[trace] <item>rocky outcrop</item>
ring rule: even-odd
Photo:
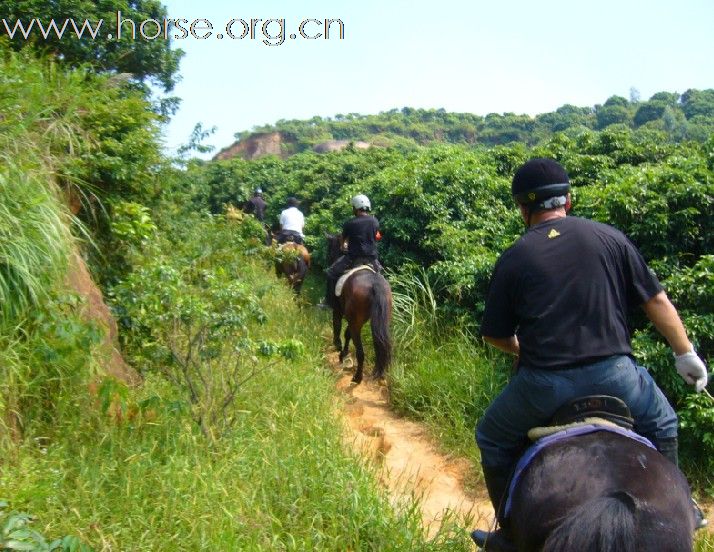
[[[275,155],[283,158],[287,156],[285,146],[293,143],[280,132],[273,132],[271,133],[256,133],[236,142],[232,145],[220,151],[214,158],[214,160],[224,160],[239,157],[250,160],[269,155]]]
[[[252,160],[269,155],[273,155],[284,158],[295,152],[295,141],[280,132],[272,132],[270,133],[255,133],[225,148],[215,155],[214,160],[225,160],[238,157],[248,160]],[[318,153],[340,152],[349,147],[361,150],[371,148],[372,144],[362,141],[340,140],[330,140],[315,145],[312,149]]]
[[[313,151],[320,153],[326,153],[342,151],[351,145],[353,148],[362,150],[370,148],[371,144],[361,141],[339,140],[332,140],[318,144],[313,147]]]
[[[103,294],[93,281],[84,261],[76,249],[70,257],[70,264],[67,279],[67,286],[86,300],[81,309],[81,314],[84,319],[96,324],[105,330],[105,335],[103,341],[100,345],[100,363],[104,369],[105,373],[129,385],[136,385],[141,382],[141,378],[137,372],[123,360],[119,350],[117,324],[103,299]]]

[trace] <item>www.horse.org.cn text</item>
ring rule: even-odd
[[[285,18],[273,18],[269,19],[255,18],[248,19],[234,18],[222,24],[216,24],[205,18],[190,20],[182,18],[147,19],[139,21],[126,17],[119,10],[114,21],[107,21],[100,19],[95,22],[70,18],[42,20],[37,18],[26,20],[18,19],[13,21],[4,18],[0,19],[0,36],[6,34],[10,40],[28,40],[33,37],[49,40],[87,39],[96,40],[104,39],[114,41],[123,40],[184,40],[188,39],[203,40],[257,40],[268,46],[279,46],[288,41],[297,40],[343,40],[345,36],[345,23],[340,19],[325,19],[307,18],[294,25],[289,24]]]

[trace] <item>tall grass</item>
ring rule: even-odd
[[[395,408],[410,416],[425,421],[447,450],[477,461],[478,454],[474,440],[475,423],[493,398],[505,383],[508,372],[507,358],[482,346],[479,338],[471,334],[464,321],[448,321],[448,315],[440,308],[441,291],[439,281],[432,279],[424,270],[408,273],[390,275],[394,298],[394,333],[396,344],[396,361],[391,373],[391,400]]]
[[[69,228],[70,218],[54,193],[54,188],[48,174],[37,167],[20,166],[6,155],[0,155],[0,316],[5,324],[11,324],[24,314],[30,306],[36,306],[61,279],[67,267],[72,238]]]

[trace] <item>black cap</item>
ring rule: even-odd
[[[535,158],[528,161],[517,170],[512,181],[512,194],[517,202],[521,204],[531,204],[552,197],[566,195],[570,189],[570,182],[566,171],[561,165],[552,159],[544,158]]]
[[[297,207],[300,203],[300,202],[297,198],[293,197],[289,197],[287,200],[287,205],[290,207]]]

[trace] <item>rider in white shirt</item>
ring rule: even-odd
[[[300,202],[294,196],[287,199],[287,208],[281,212],[279,219],[281,229],[276,241],[281,244],[290,241],[300,244],[304,243],[303,239],[304,217],[303,213],[297,207]]]

